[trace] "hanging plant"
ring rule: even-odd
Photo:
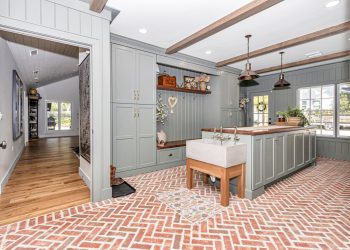
[[[168,115],[169,109],[168,105],[164,103],[161,97],[159,97],[158,101],[157,99],[156,110],[156,121],[159,122],[164,125],[166,119]]]

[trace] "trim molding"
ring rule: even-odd
[[[2,193],[8,181],[11,176],[13,171],[17,164],[20,158],[21,157],[25,147],[23,143],[23,145],[21,151],[19,152],[14,160],[11,164],[10,168],[7,171],[5,175],[1,181],[0,184],[0,194]]]
[[[91,180],[85,172],[79,167],[79,175],[88,187],[90,190],[91,192],[91,186],[92,188],[91,181]]]

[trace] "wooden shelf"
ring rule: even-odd
[[[199,90],[189,89],[174,87],[170,87],[159,85],[157,85],[157,89],[162,90],[172,91],[181,92],[191,93],[198,94],[202,94],[206,95],[207,94],[211,94],[211,91],[203,91]]]
[[[197,140],[195,139],[188,139],[184,140],[170,141],[168,142],[164,145],[157,144],[157,149],[165,149],[178,147],[182,147],[186,146],[186,141],[189,140]]]

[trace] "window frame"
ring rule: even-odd
[[[299,106],[301,98],[300,97],[300,90],[303,89],[309,89],[310,91],[310,99],[306,99],[310,101],[310,113],[311,115],[311,89],[314,88],[321,88],[321,95],[320,99],[321,103],[321,110],[320,108],[321,114],[322,112],[322,99],[323,101],[322,94],[322,89],[323,87],[332,86],[334,95],[333,96],[333,105],[334,109],[333,114],[333,135],[322,134],[318,134],[316,135],[322,137],[337,138],[338,136],[338,93],[336,84],[325,84],[321,85],[316,85],[303,87],[297,88],[296,92],[296,96],[297,106]],[[321,115],[321,124],[322,122],[322,114]]]
[[[65,101],[49,100],[45,100],[45,128],[46,132],[51,133],[68,131],[72,131],[73,121],[73,103],[70,101]],[[57,103],[58,105],[58,119],[57,123],[58,127],[58,130],[50,130],[48,129],[47,116],[48,113],[47,108],[47,104],[50,103]],[[71,125],[70,129],[61,130],[61,104],[63,103],[70,103],[71,111]]]
[[[340,85],[343,84],[350,84],[350,82],[343,82],[335,84],[336,86],[336,99],[337,97],[336,103],[337,107],[336,105],[336,132],[337,138],[345,139],[349,139],[350,138],[350,134],[349,136],[344,136],[340,135],[340,102]]]

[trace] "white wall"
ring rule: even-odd
[[[18,70],[16,64],[10,51],[8,47],[7,42],[0,37],[0,80],[0,111],[3,115],[3,118],[0,122],[0,142],[4,140],[7,142],[7,147],[5,150],[0,148],[0,193],[1,193],[16,164],[17,160],[20,158],[22,151],[24,147],[24,134],[19,138],[15,141],[13,141],[12,132],[12,78],[14,69]]]
[[[73,136],[79,136],[79,78],[80,77],[76,76],[71,78],[57,82],[38,88],[38,91],[42,98],[39,102],[39,138],[48,137]],[[46,117],[45,102],[48,101],[64,101],[72,103],[72,129],[64,131],[47,131],[46,126]]]

